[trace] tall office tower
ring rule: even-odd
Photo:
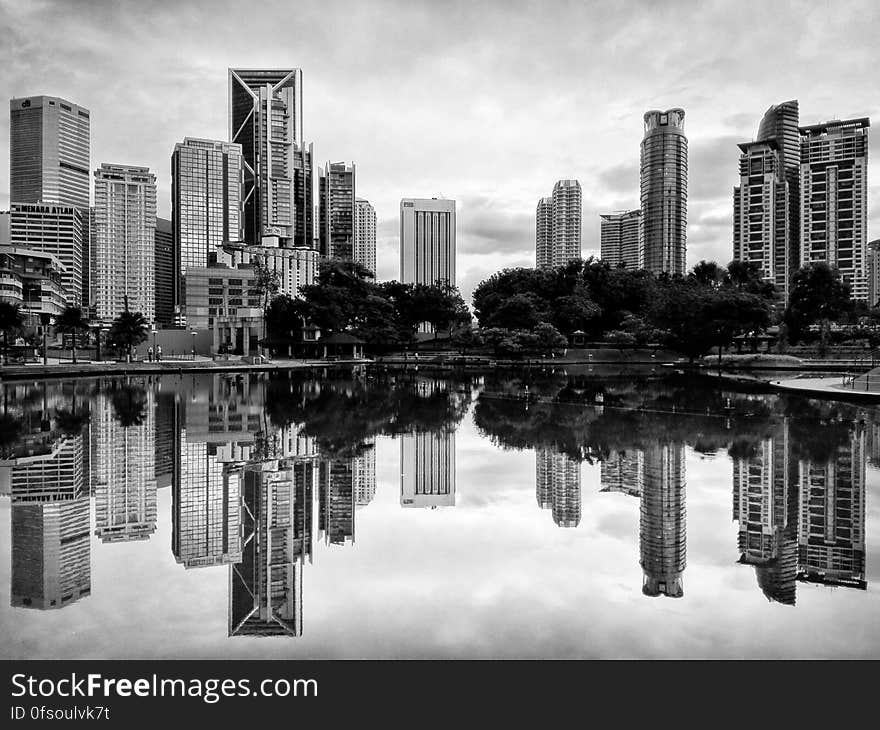
[[[880,301],[880,238],[869,243],[867,247],[868,267],[867,265],[868,275],[869,306],[873,307],[878,305],[878,301]]]
[[[644,114],[644,136],[641,146],[640,176],[641,180],[641,216],[639,240],[639,266],[655,273],[685,274],[686,268],[687,185],[688,147],[683,125],[685,113],[683,109],[675,108],[665,111],[651,110]]]
[[[10,100],[10,202],[15,203],[43,203],[87,209],[89,205],[90,135],[90,115],[89,110],[58,97],[35,96],[15,99]]]
[[[148,322],[155,321],[155,258],[156,202],[156,178],[148,168],[104,163],[95,172],[95,221],[93,255],[95,267],[92,273],[91,288],[96,307],[96,316],[103,320],[112,320],[125,309],[126,297],[130,312],[141,312]]]
[[[822,261],[838,268],[842,276],[850,285],[853,299],[868,301],[867,252],[867,171],[869,118],[860,118],[842,121],[833,121],[800,128],[801,140],[801,265]]]
[[[789,605],[795,605],[798,552],[797,528],[798,522],[797,460],[792,458],[788,423],[786,419],[773,435],[765,439],[750,454],[735,456],[733,464],[733,519],[739,523],[738,542],[741,563],[755,566],[756,576],[760,587],[768,599]]]
[[[155,307],[157,324],[162,327],[170,327],[174,321],[174,294],[176,281],[172,227],[171,221],[157,217],[156,222],[154,262],[155,270]]]
[[[79,307],[84,303],[83,296],[85,264],[83,257],[83,211],[78,207],[36,203],[12,203],[8,217],[9,229],[9,242],[15,246],[52,254],[65,266],[61,276],[61,282],[68,304]]]
[[[639,230],[641,211],[637,209],[620,213],[601,215],[600,244],[600,255],[602,259],[608,262],[613,266],[624,265],[631,270],[637,269],[639,265]]]
[[[426,507],[455,506],[455,432],[437,432],[409,433],[401,436],[400,456],[401,474],[401,507]]]
[[[324,536],[326,543],[343,545],[348,541],[354,542],[355,532],[355,520],[354,516],[355,500],[354,473],[352,459],[331,459],[321,464],[319,468],[318,521],[320,529]]]
[[[553,266],[553,199],[549,197],[544,197],[539,199],[536,209],[536,268],[548,268]]]
[[[297,245],[310,246],[309,241],[296,241],[297,217],[307,222],[311,209],[305,199],[307,190],[303,190],[303,199],[296,200],[297,171],[313,170],[311,146],[307,152],[303,142],[302,73],[300,69],[280,69],[258,70],[229,68],[229,141],[241,145],[243,158],[243,240],[251,244],[258,244],[264,235],[276,235],[287,245],[292,241]]]
[[[57,254],[69,271],[68,279],[69,304],[88,305],[88,258],[89,226],[88,213],[90,198],[90,110],[57,97],[35,96],[10,100],[10,204],[45,204],[51,207],[78,208],[80,220],[71,222],[79,231],[69,234],[54,230],[50,223],[43,233],[41,244],[35,237],[39,229],[31,227],[32,247]],[[56,233],[61,234],[60,240],[55,238]]]
[[[155,467],[155,420],[153,391],[139,386],[119,386],[131,389],[116,396],[100,393],[92,417],[92,430],[95,448],[91,474],[95,493],[95,535],[105,542],[145,540],[156,530],[157,510]]]
[[[612,451],[607,458],[600,463],[600,474],[601,492],[620,492],[640,499],[644,483],[644,453],[640,450],[630,450],[628,451]]]
[[[242,517],[242,561],[230,566],[228,636],[302,636],[302,552],[297,546],[309,537],[300,531],[310,527],[310,522],[296,519],[307,512],[314,494],[277,460],[251,464],[244,467],[242,479],[243,502]]]
[[[456,204],[454,200],[404,198],[400,204],[400,282],[405,283],[414,283],[430,285],[442,283],[456,285]]]
[[[172,484],[173,512],[172,552],[178,562],[189,568],[237,563],[242,560],[242,548],[239,530],[241,515],[240,472],[228,468],[218,457],[216,445],[203,442],[188,440],[184,430],[180,442],[180,475]]]
[[[293,238],[290,245],[297,248],[317,249],[318,240],[316,210],[319,198],[317,190],[319,168],[314,166],[314,154],[313,143],[307,146],[303,145],[292,147],[295,217]]]
[[[801,460],[799,464],[800,498],[799,555],[798,580],[865,589],[867,585],[865,569],[865,501],[866,479],[866,436],[864,427],[860,424],[854,427],[849,443],[840,446],[827,459]]]
[[[356,224],[355,229],[354,260],[376,275],[376,231],[377,219],[376,212],[370,202],[364,199],[356,198]]]
[[[683,445],[655,443],[644,450],[644,482],[640,504],[640,563],[644,571],[643,594],[651,596],[665,595],[671,597],[683,597],[682,574],[686,565],[685,461]]]
[[[155,467],[154,472],[158,489],[171,486],[180,479],[181,430],[182,430],[181,416],[184,406],[182,394],[171,390],[158,390],[155,395]]]
[[[733,259],[756,262],[760,267],[764,278],[774,283],[787,299],[791,277],[798,266],[800,254],[800,196],[800,144],[798,126],[799,112],[797,99],[769,107],[761,120],[755,141],[739,145],[742,152],[739,163],[740,183],[734,190]]]
[[[353,460],[354,487],[356,506],[361,507],[368,505],[374,497],[376,489],[376,460],[375,439],[369,439],[367,450]]]
[[[539,505],[543,509],[550,508],[555,525],[561,527],[577,527],[581,518],[581,483],[580,464],[565,454],[549,449],[543,448],[536,450],[536,495]]]
[[[222,247],[224,243],[241,241],[243,237],[242,195],[243,181],[242,146],[238,144],[186,137],[182,143],[177,143],[171,158],[172,180],[172,222],[174,253],[174,269],[177,273],[173,306],[182,310],[186,299],[183,287],[187,270],[192,267],[204,267],[214,263],[228,263],[223,256]]]
[[[319,237],[319,248],[321,255],[327,258],[353,259],[354,254],[356,223],[356,177],[354,164],[348,165],[342,162],[333,163],[327,162],[319,177],[319,202],[320,216],[318,225]]]

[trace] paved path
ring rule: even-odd
[[[844,378],[840,376],[832,376],[824,378],[797,378],[769,381],[769,385],[778,390],[814,395],[820,395],[836,398],[868,400],[880,403],[880,391],[872,390],[866,390],[843,385]]]

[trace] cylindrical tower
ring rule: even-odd
[[[676,108],[665,111],[651,110],[644,114],[644,136],[641,146],[641,216],[639,243],[639,266],[655,273],[685,274],[686,268],[687,183],[687,141],[683,126],[685,113],[683,109]]]

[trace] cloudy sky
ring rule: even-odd
[[[688,265],[705,258],[727,262],[731,254],[731,190],[737,179],[737,142],[751,140],[763,113],[770,104],[797,97],[803,124],[859,115],[879,120],[880,5],[874,0],[643,2],[461,2],[239,2],[69,2],[0,0],[3,87],[7,97],[43,94],[63,96],[92,111],[92,161],[147,165],[159,176],[159,214],[170,218],[170,154],[184,135],[227,139],[227,67],[301,67],[304,74],[304,131],[321,161],[355,161],[359,195],[372,201],[379,217],[378,278],[398,277],[397,216],[401,196],[444,196],[458,201],[458,282],[467,299],[480,279],[503,266],[534,265],[534,206],[559,178],[578,177],[584,190],[583,253],[597,253],[600,213],[638,206],[638,162],[644,110],[683,106],[690,147]],[[874,161],[869,177],[869,239],[880,236],[880,170]],[[0,209],[8,206],[8,114],[0,126]],[[878,160],[880,133],[872,130],[871,155]]]

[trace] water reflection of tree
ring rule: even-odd
[[[113,380],[105,392],[109,397],[114,417],[123,428],[142,425],[146,419],[148,398],[146,388],[142,385],[126,381],[121,382]]]
[[[291,423],[303,423],[302,435],[314,438],[320,451],[326,455],[339,458],[350,458],[362,455],[369,447],[368,440],[378,435],[396,435],[415,431],[430,432],[454,430],[466,413],[471,401],[470,385],[453,381],[390,379],[361,380],[357,379],[319,381],[317,388],[313,381],[300,381],[278,378],[268,381],[266,392],[267,411],[272,425],[279,428]]]

